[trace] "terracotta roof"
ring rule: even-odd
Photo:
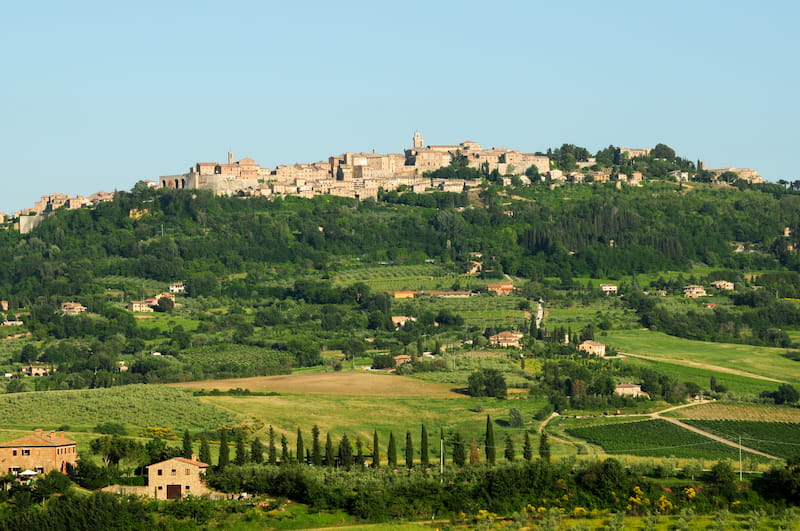
[[[31,447],[48,447],[74,445],[77,444],[76,441],[48,434],[37,435],[39,434],[30,434],[20,438],[0,444],[0,448],[22,447],[20,446]]]
[[[148,468],[165,463],[171,461],[178,461],[187,464],[203,468],[211,465],[195,460],[182,457],[176,457],[171,459],[170,459],[149,465],[145,468]]]

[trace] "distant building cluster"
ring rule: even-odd
[[[39,201],[29,208],[14,212],[13,217],[18,220],[15,224],[14,228],[25,234],[34,229],[48,215],[57,209],[62,208],[71,209],[77,209],[89,206],[94,206],[105,201],[109,201],[113,199],[113,193],[109,193],[101,191],[93,194],[87,197],[79,195],[75,196],[59,193],[41,196]],[[2,215],[3,220],[7,217],[4,213]]]
[[[213,190],[217,194],[241,194],[261,196],[284,195],[296,195],[306,197],[323,194],[363,199],[376,198],[379,190],[395,190],[404,185],[417,194],[434,189],[461,193],[465,188],[480,186],[480,181],[450,180],[425,178],[423,174],[449,165],[457,154],[464,156],[469,167],[491,171],[496,170],[501,174],[522,174],[534,165],[541,175],[550,171],[549,157],[503,148],[485,149],[475,142],[467,141],[454,145],[425,145],[420,133],[416,132],[413,137],[413,146],[402,153],[379,154],[347,152],[324,161],[279,166],[273,169],[262,167],[249,157],[235,161],[232,152],[228,152],[227,162],[198,162],[185,174],[160,176],[159,185],[166,188],[193,188]]]

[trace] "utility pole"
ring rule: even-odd
[[[444,464],[445,459],[444,454],[444,441],[443,436],[442,438],[440,434],[440,482],[444,483],[443,482]]]
[[[742,459],[741,439],[741,435],[739,435],[739,479],[741,483],[743,480]]]

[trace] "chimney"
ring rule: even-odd
[[[41,437],[43,433],[43,430],[41,429],[35,429],[34,431],[35,435]]]
[[[59,432],[59,436],[60,438],[64,438],[64,436],[65,432],[63,430]]]
[[[196,461],[200,460],[198,459],[198,455],[196,454],[191,454],[191,459],[195,461]]]

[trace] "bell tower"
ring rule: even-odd
[[[234,156],[232,151],[230,149],[227,153],[227,163],[229,164],[233,164],[233,160]]]
[[[416,131],[413,136],[413,147],[416,148],[422,148],[424,145],[424,141],[419,131]]]

